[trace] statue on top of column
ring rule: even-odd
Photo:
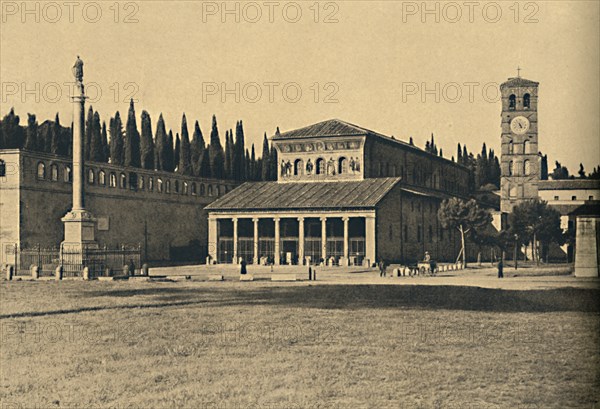
[[[76,80],[76,81],[81,83],[83,79],[83,67],[84,63],[83,62],[80,58],[81,57],[77,56],[77,59],[72,69],[73,74]]]

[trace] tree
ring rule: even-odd
[[[256,173],[257,175],[256,162],[255,148],[254,143],[251,146],[251,152],[249,166],[249,171],[248,175],[247,180],[257,180]]]
[[[492,221],[492,217],[485,209],[481,209],[474,199],[467,201],[456,198],[451,198],[443,201],[438,211],[438,218],[443,228],[448,229],[457,229],[461,236],[461,250],[458,257],[462,256],[462,263],[464,269],[466,266],[466,247],[465,236],[483,228]]]
[[[60,114],[56,113],[54,122],[52,127],[51,138],[51,142],[50,153],[55,154],[60,154],[64,155],[64,152],[62,152],[61,147],[62,128],[60,124],[59,115]]]
[[[102,145],[102,140],[100,120],[99,113],[95,112],[93,117],[92,126],[92,132],[91,145],[89,150],[90,160],[97,162],[102,162],[104,155],[104,149]]]
[[[174,143],[173,135],[172,130],[169,130],[165,152],[166,152],[166,158],[165,162],[166,166],[163,170],[170,172],[172,172],[175,170]]]
[[[578,174],[580,179],[586,179],[586,173],[584,167],[582,163],[580,163],[579,168]]]
[[[126,127],[126,136],[124,142],[124,161],[123,165],[138,168],[141,166],[140,149],[140,136],[137,127],[134,105],[133,99],[131,98]]]
[[[242,181],[246,180],[246,168],[247,166],[245,154],[245,143],[243,127],[242,121],[241,120],[236,123],[236,135],[234,148],[233,152],[232,167],[232,175],[234,180],[238,180]]]
[[[108,139],[106,123],[104,120],[102,123],[101,137],[102,143],[102,161],[106,163],[108,163],[108,162],[110,155],[110,149],[108,143]]]
[[[124,161],[124,152],[123,129],[120,114],[117,110],[114,118],[111,118],[109,122],[110,144],[110,152],[111,164],[119,165],[123,165]]]
[[[274,145],[272,143],[269,158],[269,180],[276,181],[278,178],[278,158],[277,151]]]
[[[200,158],[199,163],[199,175],[200,177],[209,178],[211,177],[211,171],[209,153],[208,149],[204,149]]]
[[[149,169],[153,170],[155,167],[155,158],[153,137],[151,125],[151,120],[150,116],[147,111],[143,110],[141,116],[141,130],[140,149],[140,153],[141,167],[145,169]]]
[[[224,165],[225,173],[229,179],[234,179],[233,177],[232,158],[232,153],[233,147],[230,142],[230,140],[229,131],[226,131],[225,140],[226,138],[225,155],[225,163]]]
[[[179,165],[180,159],[181,145],[181,141],[179,135],[179,133],[176,133],[175,140],[174,154],[173,163],[173,167],[174,167],[173,171],[177,170]]]
[[[186,175],[192,175],[193,173],[191,159],[190,143],[185,112],[182,118],[181,132],[180,155],[178,169],[179,173]]]
[[[560,162],[556,161],[555,162],[555,168],[550,176],[551,176],[553,180],[569,179],[569,173],[568,169],[564,166],[562,166]]]
[[[25,134],[24,150],[25,149],[33,151],[38,149],[38,125],[35,114],[28,114],[28,122]],[[42,152],[44,147],[42,144]]]
[[[520,203],[514,207],[509,217],[510,232],[514,235],[517,243],[528,245],[532,243],[532,255],[535,262],[539,263],[539,244],[541,241],[544,246],[549,245],[552,241],[562,245],[563,239],[563,233],[560,227],[560,213],[554,209],[548,206],[547,202],[538,198]]]
[[[158,170],[166,170],[168,167],[168,150],[167,135],[164,120],[161,112],[157,124],[157,128],[155,139],[155,168]]]
[[[200,173],[200,160],[204,150],[205,150],[205,142],[198,121],[195,121],[194,130],[191,143],[191,161],[194,175],[198,176]]]
[[[84,146],[84,156],[85,160],[90,160],[90,155],[92,143],[93,131],[93,127],[94,113],[93,108],[90,104],[88,111],[87,118],[85,123]]]
[[[212,125],[210,138],[209,153],[211,172],[212,177],[217,178],[222,178],[224,174],[224,152],[220,140],[216,117],[217,116],[213,115],[212,120]]]
[[[266,133],[265,131],[263,141],[262,157],[261,166],[261,181],[265,181],[269,180],[270,168],[270,162],[269,145]]]
[[[547,155],[543,155],[541,159],[540,167],[541,179],[542,180],[548,180],[548,160]]]
[[[23,143],[23,130],[19,124],[20,120],[19,116],[15,114],[13,107],[10,111],[2,120],[2,132],[4,141],[4,145],[2,147],[9,149],[14,148],[20,148]]]

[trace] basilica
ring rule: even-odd
[[[437,260],[451,260],[456,256],[459,243],[454,231],[445,231],[438,222],[437,213],[441,201],[450,197],[468,197],[468,168],[393,138],[341,120],[333,119],[275,135],[271,138],[278,155],[278,180],[270,182],[247,182],[205,207],[208,214],[208,246],[210,261],[218,263],[234,262],[288,264],[370,265],[378,260],[407,263],[419,260],[427,250]]]

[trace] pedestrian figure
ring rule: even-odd
[[[312,279],[312,269],[309,265],[308,272],[308,280],[311,281]]]
[[[385,277],[386,275],[386,269],[385,264],[383,260],[380,260],[378,265],[379,267],[380,273],[380,277]]]
[[[135,270],[135,265],[133,259],[130,259],[129,266],[129,274],[130,276],[134,276]]]
[[[500,260],[497,265],[498,271],[498,278],[503,278],[503,265],[502,260]]]
[[[240,264],[241,266],[240,270],[240,274],[243,275],[247,274],[247,264],[245,260],[243,258]]]

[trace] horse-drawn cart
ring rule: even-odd
[[[434,261],[420,261],[422,262],[418,262],[417,267],[419,274],[420,275],[434,275],[436,274],[438,270],[437,263]]]

